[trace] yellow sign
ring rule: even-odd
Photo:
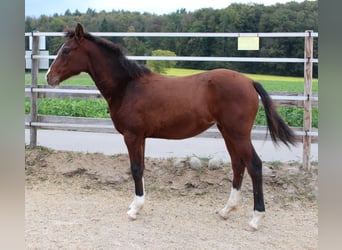
[[[259,37],[249,36],[242,36],[238,37],[238,50],[259,50]]]

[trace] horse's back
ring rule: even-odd
[[[253,80],[242,74],[236,71],[225,69],[215,69],[206,72],[182,77],[169,77],[156,74],[145,82],[149,82],[148,91],[146,91],[155,101],[160,100],[160,102],[171,102],[183,109],[188,109],[194,112],[212,113],[209,109],[213,111],[218,109],[224,112],[235,111],[247,112],[256,112],[258,105],[258,94],[255,89],[253,84]]]
[[[214,70],[208,71],[200,74],[201,78],[205,79],[202,85],[207,93],[211,96],[212,101],[217,100],[215,101],[216,105],[220,102],[223,105],[239,105],[243,102],[246,106],[250,103],[252,105],[258,102],[258,95],[253,85],[253,80],[242,74],[236,71],[231,70],[227,69],[216,69]]]

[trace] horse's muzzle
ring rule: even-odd
[[[60,81],[59,82],[59,77],[55,76],[50,76],[49,72],[45,75],[45,79],[49,86],[54,86],[52,87],[59,85]]]

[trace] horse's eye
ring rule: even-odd
[[[70,48],[63,48],[62,53],[64,55],[68,55],[70,52],[71,51]]]

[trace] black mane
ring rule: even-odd
[[[117,46],[117,45],[110,41],[106,39],[94,36],[88,33],[84,33],[84,38],[111,52],[117,57],[120,64],[132,80],[133,79],[134,79],[151,73],[151,70],[145,66],[137,63],[137,62],[129,60],[124,54],[120,47]],[[67,30],[65,36],[65,37],[69,38],[73,38],[75,35],[75,31],[71,30]]]

